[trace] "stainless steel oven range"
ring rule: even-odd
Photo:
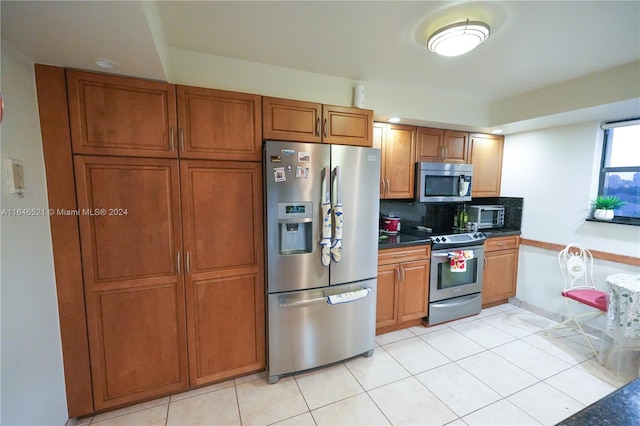
[[[487,237],[481,232],[431,236],[432,245],[428,324],[433,325],[479,313],[482,305],[482,276],[484,260],[484,243]]]

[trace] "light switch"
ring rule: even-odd
[[[6,176],[8,191],[11,194],[23,194],[25,190],[25,183],[24,178],[23,165],[22,161],[11,159],[4,159],[5,164]]]

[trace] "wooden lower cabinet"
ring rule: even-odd
[[[261,164],[252,163],[200,161],[181,161],[182,202],[189,364],[190,385],[199,385],[262,369],[265,365],[265,349],[262,198]]]
[[[519,250],[519,236],[509,236],[507,237],[489,238],[485,244],[485,258],[483,276],[483,281],[482,304],[484,308],[506,302],[511,297],[516,296],[516,288]]]
[[[188,384],[184,280],[178,268],[177,258],[182,250],[180,215],[178,162],[174,160],[133,158],[75,156],[75,167],[89,344],[94,405],[94,410],[101,410],[186,389]]]
[[[128,404],[263,369],[265,365],[265,347],[261,163],[109,157],[75,156],[75,164],[86,303],[94,404],[96,411]]]
[[[381,250],[379,254],[376,329],[377,334],[383,333],[420,324],[423,317],[428,315],[428,295],[430,262],[429,258],[430,252],[430,246],[413,246],[415,247]]]

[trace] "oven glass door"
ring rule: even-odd
[[[479,224],[486,227],[494,227],[499,225],[499,217],[500,211],[496,209],[480,209],[480,215]]]
[[[481,292],[482,288],[482,266],[484,258],[484,251],[482,247],[478,248],[466,248],[439,250],[432,253],[430,281],[430,301],[436,301]],[[465,271],[452,270],[449,254],[459,250],[469,250],[473,251],[473,258],[465,260]]]

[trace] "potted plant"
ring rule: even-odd
[[[615,210],[623,206],[625,202],[621,200],[616,196],[606,196],[600,195],[594,200],[592,200],[592,205],[595,209],[594,214],[594,218],[600,220],[609,220],[613,219]]]

